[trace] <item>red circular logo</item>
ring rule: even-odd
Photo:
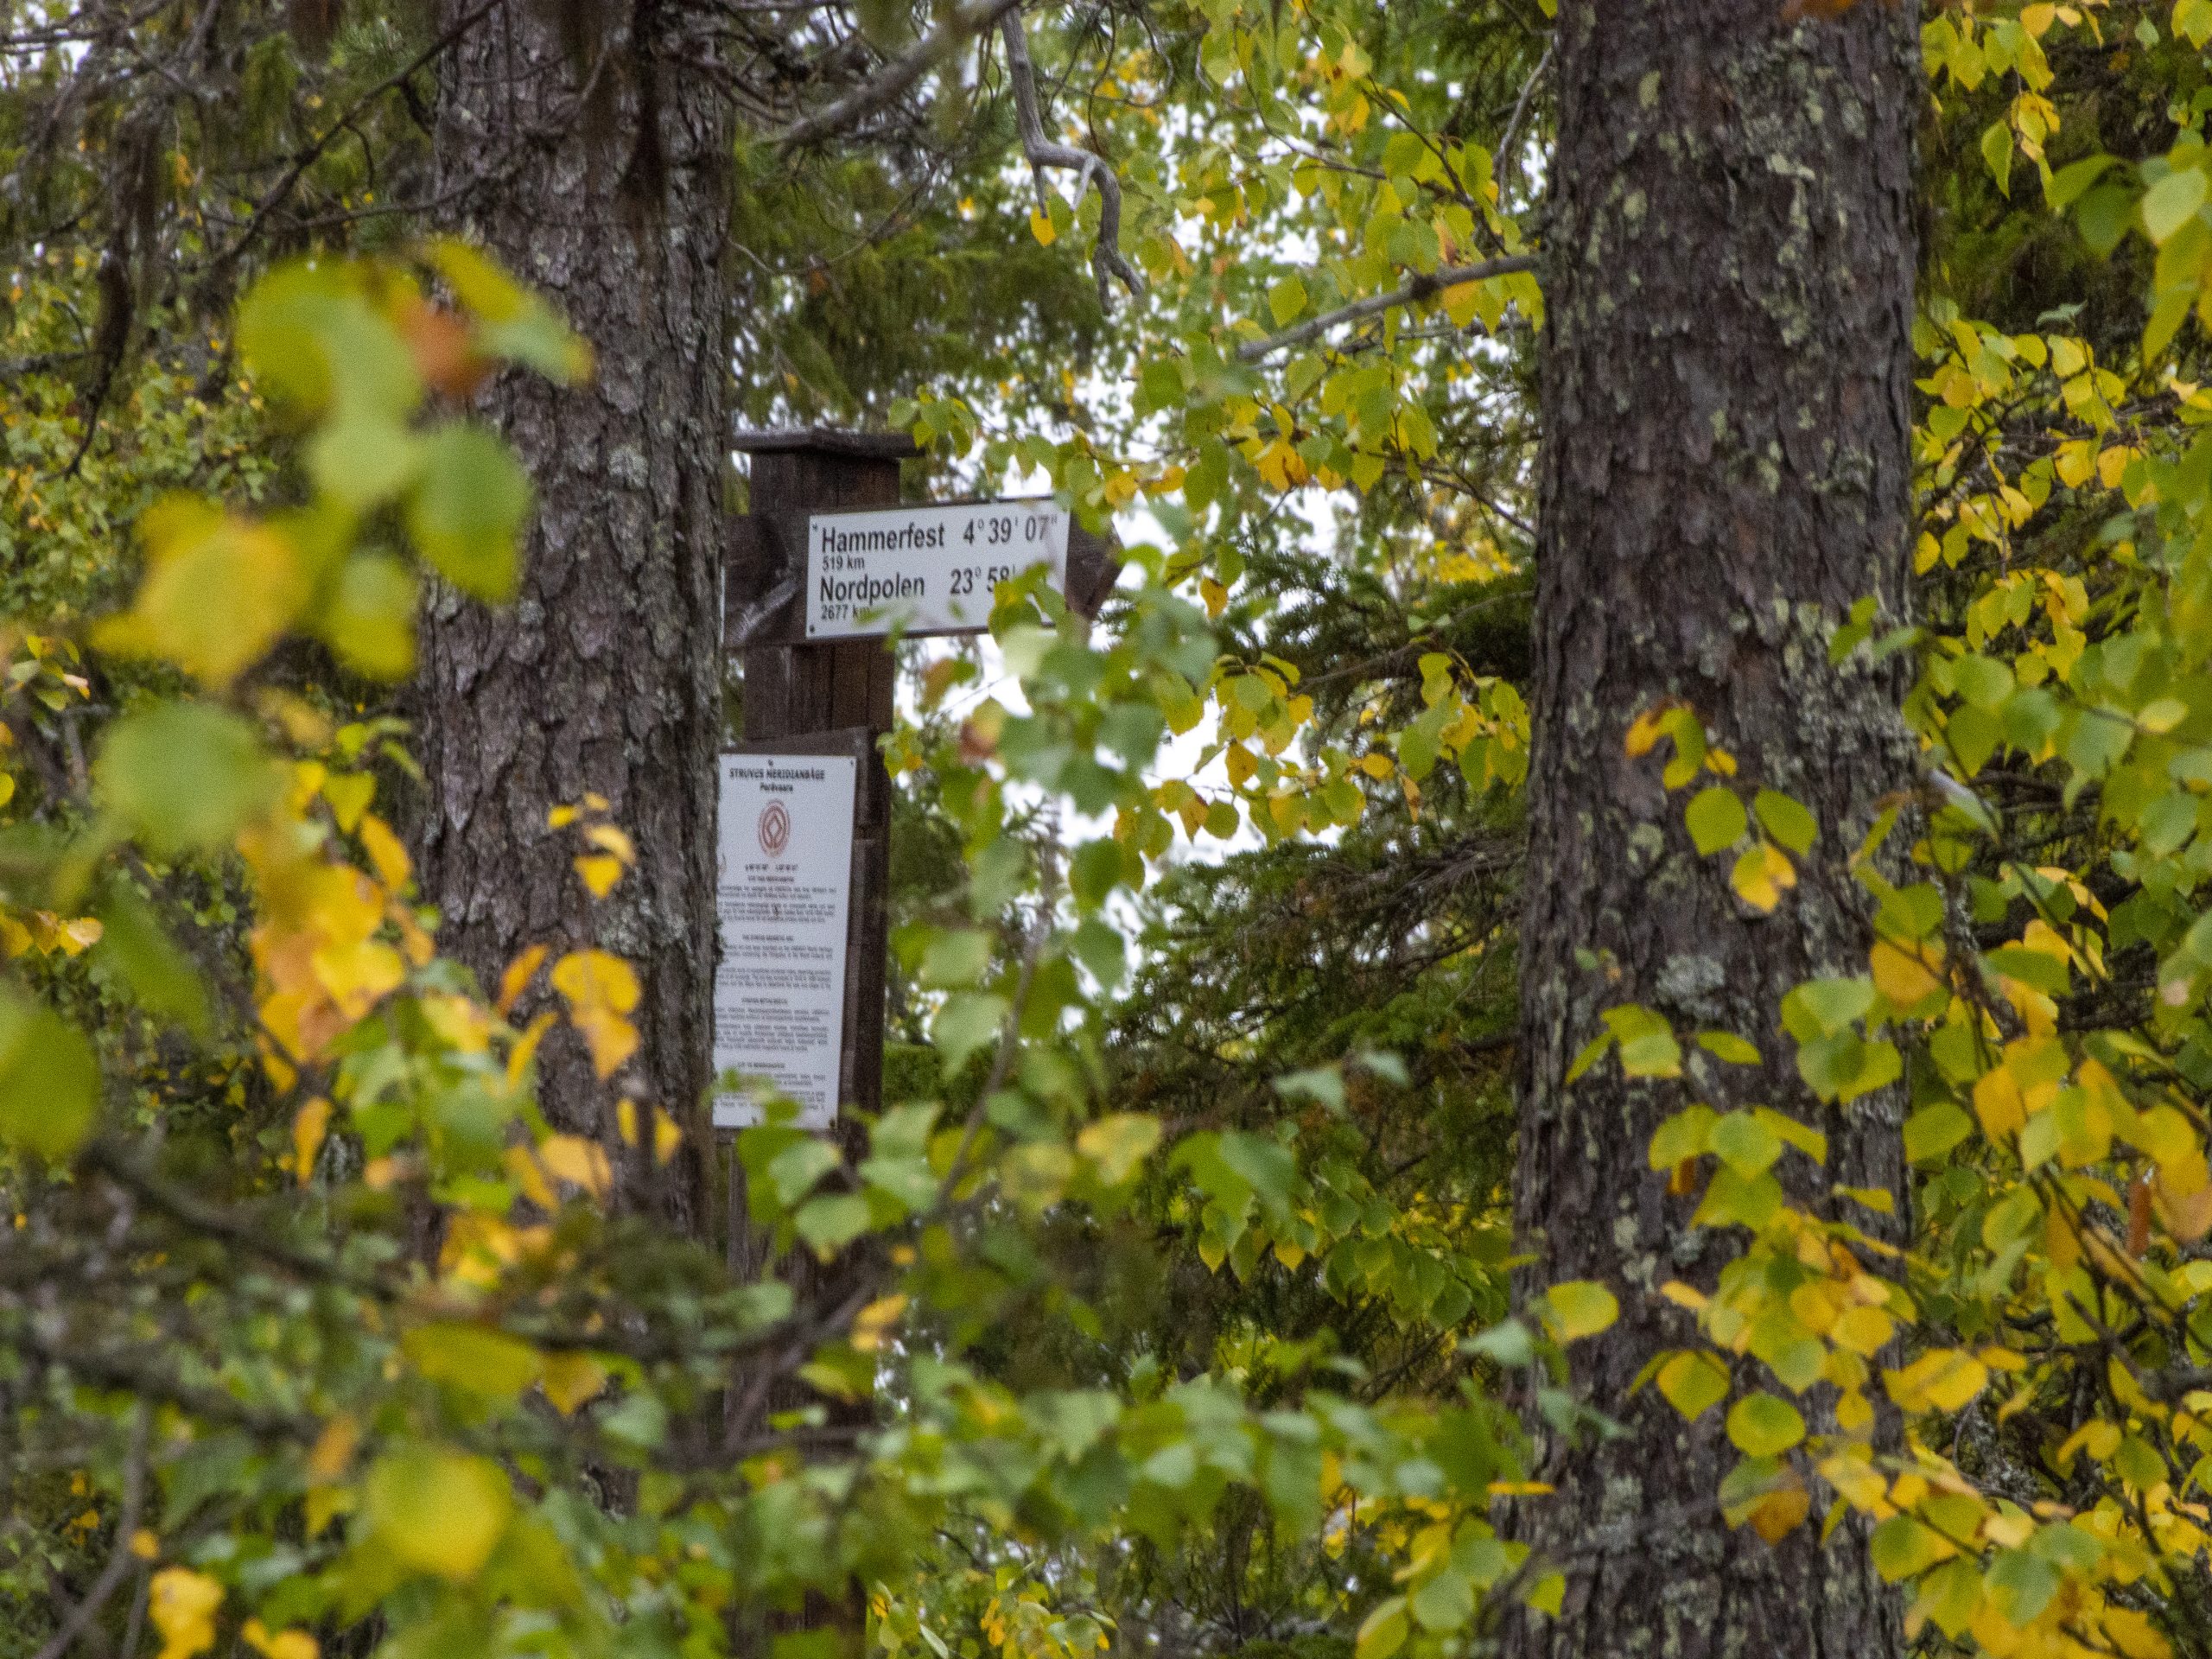
[[[779,857],[789,842],[791,828],[790,815],[781,801],[772,801],[760,814],[758,824],[758,836],[762,849],[770,858]]]

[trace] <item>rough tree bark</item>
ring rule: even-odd
[[[511,373],[487,388],[481,407],[516,446],[538,494],[518,599],[498,613],[442,593],[426,619],[416,707],[431,800],[417,839],[423,890],[445,916],[442,943],[489,983],[528,944],[598,945],[629,958],[640,977],[640,1050],[615,1083],[690,1123],[710,1078],[715,750],[720,738],[718,593],[728,449],[723,273],[730,128],[696,8],[670,0],[583,9],[507,3],[471,28],[445,60],[436,137],[442,196],[455,195],[460,227],[555,301],[595,349],[594,378],[571,390]],[[592,901],[571,866],[576,837],[548,830],[548,809],[599,794],[637,845],[638,867],[604,901]],[[580,1043],[563,1030],[541,1049],[541,1100],[556,1123],[615,1142],[609,1088],[596,1080]],[[629,1192],[675,1221],[702,1225],[698,1165],[690,1154],[666,1171],[631,1153]],[[468,0],[447,0],[445,28],[477,10]]]
[[[1735,1458],[1715,1410],[1688,1427],[1654,1390],[1628,1391],[1649,1357],[1691,1338],[1687,1317],[1651,1293],[1670,1277],[1709,1284],[1730,1247],[1688,1228],[1689,1209],[1645,1164],[1651,1130],[1689,1099],[1777,1104],[1827,1131],[1831,1179],[1904,1196],[1899,1098],[1878,1093],[1841,1113],[1820,1108],[1798,1079],[1776,1007],[1788,988],[1812,975],[1865,971],[1865,908],[1844,864],[1885,798],[1912,778],[1891,672],[1827,663],[1826,632],[1864,594],[1902,611],[1908,537],[1911,134],[1919,94],[1915,9],[1873,0],[1794,21],[1779,0],[1672,0],[1637,6],[1567,0],[1555,39],[1559,130],[1548,235],[1529,862],[1522,924],[1522,1109],[1516,1222],[1536,1262],[1527,1286],[1589,1277],[1616,1289],[1624,1313],[1611,1331],[1574,1349],[1577,1381],[1630,1432],[1598,1446],[1547,1445],[1540,1472],[1558,1494],[1529,1504],[1520,1535],[1567,1569],[1562,1614],[1516,1623],[1505,1649],[1521,1659],[1594,1654],[1876,1656],[1901,1650],[1898,1602],[1867,1566],[1864,1530],[1847,1525],[1823,1550],[1815,1517],[1775,1548],[1723,1525],[1713,1495]],[[1686,700],[1742,764],[1741,785],[1786,790],[1817,814],[1822,836],[1778,910],[1761,918],[1732,896],[1726,859],[1698,856],[1653,758],[1627,759],[1623,735],[1635,715],[1668,696]],[[1688,1027],[1733,1029],[1762,1046],[1764,1068],[1690,1064],[1689,1085],[1629,1082],[1610,1064],[1567,1089],[1565,1072],[1609,1007],[1633,1001]]]

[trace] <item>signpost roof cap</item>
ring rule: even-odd
[[[915,457],[922,452],[911,436],[902,432],[862,431],[822,427],[775,430],[738,430],[734,434],[733,448],[746,454],[773,454],[810,451],[866,459],[901,460]]]

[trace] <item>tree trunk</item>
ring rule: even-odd
[[[1866,971],[1866,908],[1845,865],[1885,797],[1911,780],[1895,671],[1827,664],[1827,632],[1864,594],[1902,613],[1909,537],[1911,132],[1920,98],[1915,10],[1876,0],[1792,22],[1780,0],[1684,0],[1621,7],[1567,0],[1556,32],[1559,128],[1549,228],[1528,868],[1522,941],[1522,1109],[1516,1223],[1535,1262],[1526,1287],[1586,1277],[1611,1286],[1624,1310],[1613,1329],[1573,1349],[1576,1385],[1630,1431],[1599,1445],[1548,1444],[1539,1472],[1558,1492],[1528,1503],[1521,1535],[1567,1572],[1562,1613],[1517,1622],[1505,1646],[1515,1656],[1885,1655],[1902,1649],[1898,1602],[1867,1565],[1864,1530],[1848,1523],[1821,1548],[1821,1505],[1777,1548],[1724,1526],[1714,1494],[1736,1458],[1716,1409],[1688,1427],[1653,1389],[1628,1393],[1648,1357],[1694,1340],[1688,1317],[1652,1293],[1675,1276],[1709,1286],[1732,1245],[1688,1227],[1694,1200],[1670,1197],[1646,1164],[1652,1129],[1690,1100],[1780,1106],[1829,1134],[1828,1179],[1905,1196],[1897,1090],[1824,1109],[1799,1081],[1777,1004],[1806,977]],[[1655,756],[1627,758],[1623,736],[1634,717],[1667,697],[1685,700],[1740,762],[1739,787],[1786,791],[1817,815],[1821,836],[1777,910],[1761,917],[1732,894],[1727,857],[1697,855]],[[1564,1075],[1610,1007],[1640,1002],[1684,1028],[1728,1028],[1761,1046],[1764,1067],[1719,1067],[1694,1050],[1685,1084],[1630,1081],[1609,1061],[1567,1089]]]
[[[697,1128],[677,1164],[655,1171],[649,1152],[620,1155],[612,1103],[620,1093],[662,1105],[692,1130],[710,1077],[715,778],[721,728],[719,582],[728,448],[722,252],[730,145],[728,116],[708,74],[712,52],[696,11],[667,0],[582,9],[510,3],[476,25],[446,60],[437,134],[441,196],[458,193],[458,226],[558,304],[595,350],[594,377],[573,389],[511,372],[488,388],[480,405],[516,447],[537,487],[537,506],[518,601],[498,613],[445,591],[429,607],[416,705],[431,801],[419,839],[423,888],[444,915],[442,943],[489,984],[528,945],[598,946],[629,959],[641,983],[639,1052],[611,1083],[601,1084],[575,1033],[558,1027],[540,1049],[540,1100],[556,1125],[602,1138],[626,1172],[628,1198],[683,1224],[703,1224]],[[637,868],[595,902],[572,867],[577,832],[549,830],[548,809],[596,793],[636,843]],[[581,18],[596,23],[596,38],[563,36]],[[530,1007],[556,1005],[541,976]],[[472,8],[449,0],[453,22]]]

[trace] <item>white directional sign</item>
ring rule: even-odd
[[[997,584],[1042,563],[1050,569],[1052,587],[1065,592],[1070,520],[1066,509],[1042,499],[814,514],[809,519],[804,610],[807,639],[885,635],[898,626],[911,633],[979,632],[987,627]]]
[[[718,911],[722,958],[716,974],[714,1006],[715,1070],[765,1081],[715,1099],[712,1117],[716,1128],[743,1127],[762,1122],[761,1096],[772,1091],[798,1103],[801,1128],[826,1128],[836,1117],[844,1014],[857,765],[850,755],[794,755],[744,753],[721,756]]]

